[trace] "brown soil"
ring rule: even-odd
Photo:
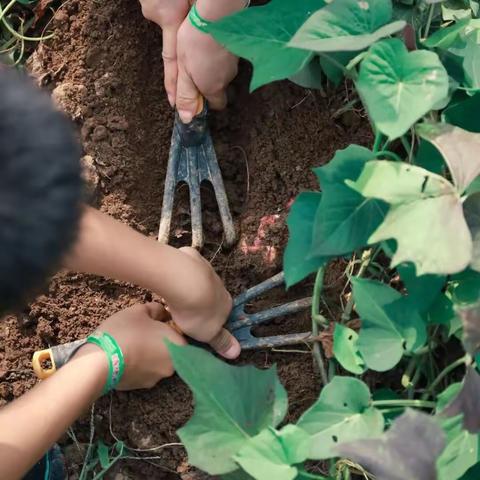
[[[129,0],[98,2],[94,0],[67,0],[54,19],[55,39],[39,47],[30,61],[30,68],[53,93],[54,98],[78,125],[89,175],[96,185],[96,203],[102,210],[148,235],[155,236],[159,221],[164,178],[172,125],[172,112],[165,100],[163,88],[160,33],[157,27],[143,20],[138,3]],[[369,140],[367,130],[360,126],[360,118],[351,112],[333,121],[332,116],[344,102],[343,93],[323,97],[284,81],[248,94],[249,65],[242,65],[241,74],[232,87],[232,101],[228,111],[212,116],[212,132],[240,238],[238,245],[229,252],[221,250],[221,231],[210,192],[205,190],[205,225],[207,241],[203,252],[222,276],[233,295],[281,270],[281,256],[287,240],[285,220],[291,200],[302,190],[317,187],[310,169],[329,160],[335,150],[353,142],[362,144]],[[108,315],[136,302],[151,299],[151,294],[133,286],[91,276],[60,273],[52,281],[47,292],[20,316],[7,318],[0,326],[0,397],[4,403],[20,395],[36,383],[30,365],[31,354],[38,349],[83,337]],[[113,394],[112,419],[114,433],[131,447],[146,448],[177,441],[174,431],[186,422],[192,412],[190,391],[177,377],[149,391]],[[242,356],[241,363],[252,362],[263,368],[276,363],[290,398],[289,418],[295,418],[316,399],[318,380],[309,354],[262,351]],[[177,478],[188,470],[184,450],[178,446],[148,453],[148,457],[159,456],[157,460],[122,462],[120,475],[117,468],[111,478]],[[95,426],[98,437],[111,444],[113,440],[109,432],[109,399],[103,399],[96,404]],[[176,207],[178,221],[173,232],[176,245],[189,243],[187,208],[183,197]],[[309,325],[308,315],[278,321],[271,328],[274,333],[302,331]],[[287,294],[276,292],[263,306],[310,293],[312,283],[307,281]],[[326,291],[334,308],[343,266],[339,266],[328,274]],[[73,427],[81,443],[87,441],[90,419],[88,414]],[[74,478],[82,459],[75,460],[75,445],[66,437],[70,471]]]

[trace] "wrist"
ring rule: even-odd
[[[226,0],[222,1],[214,0],[197,0],[196,3],[198,12],[205,20],[212,21],[216,21],[223,17],[227,16],[244,9],[249,4],[248,0]]]
[[[93,344],[87,343],[78,349],[72,358],[76,362],[82,363],[85,374],[91,376],[93,382],[95,386],[95,390],[99,396],[103,390],[103,389],[106,384],[109,372],[108,361],[104,351],[99,347]]]

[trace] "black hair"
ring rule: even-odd
[[[56,269],[75,238],[81,211],[82,187],[80,159],[80,149],[69,121],[64,115],[55,110],[47,94],[36,88],[28,78],[10,70],[0,68],[0,314],[21,307],[45,284],[47,279]]]

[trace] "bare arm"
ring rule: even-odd
[[[36,463],[62,434],[100,394],[106,381],[108,366],[105,354],[98,347],[87,345],[80,349],[71,361],[50,378],[43,382],[23,396],[0,410],[0,477],[5,480],[18,479],[32,466]]]
[[[218,352],[228,358],[235,358],[240,354],[240,348],[238,342],[222,328],[231,310],[232,300],[223,283],[206,260],[192,248],[178,249],[164,245],[135,231],[131,228],[92,208],[86,208],[82,220],[78,240],[71,253],[66,260],[65,266],[71,270],[94,274],[129,282],[153,291],[166,300],[173,318],[182,331],[197,340],[211,344]]]

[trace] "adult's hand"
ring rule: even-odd
[[[173,107],[176,101],[176,95],[178,71],[177,52],[177,35],[178,31],[188,14],[191,5],[189,0],[140,0],[142,11],[144,17],[160,26],[162,30],[162,56],[164,63],[164,77],[165,87],[170,105]]]

